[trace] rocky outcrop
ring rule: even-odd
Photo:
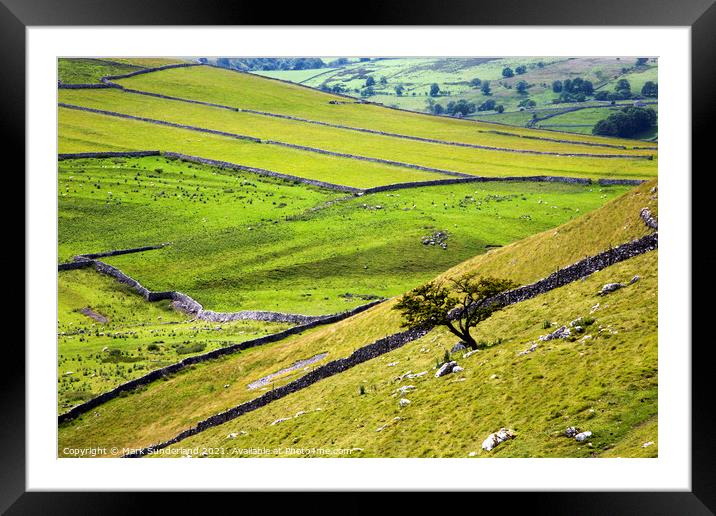
[[[490,451],[502,443],[508,440],[516,438],[516,434],[511,430],[502,427],[499,431],[491,434],[483,441],[482,445],[482,449],[486,451]]]
[[[564,339],[568,338],[571,334],[570,329],[565,326],[562,326],[553,332],[539,337],[538,340],[543,341],[548,341],[556,339]]]
[[[640,216],[646,226],[654,230],[658,230],[658,222],[656,218],[652,214],[649,208],[643,208],[640,212]]]
[[[602,295],[602,296],[615,291],[624,287],[626,286],[622,283],[609,283],[604,285],[598,293],[598,295]]]
[[[454,369],[458,367],[457,362],[451,361],[444,364],[436,371],[435,376],[437,378],[453,373]]]

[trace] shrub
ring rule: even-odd
[[[185,344],[179,345],[176,349],[177,354],[184,354],[197,353],[202,351],[206,348],[206,344],[202,342],[197,342],[192,344]]]

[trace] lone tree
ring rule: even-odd
[[[495,312],[501,309],[502,305],[487,301],[492,297],[507,290],[514,288],[518,285],[510,280],[488,277],[477,278],[475,274],[468,274],[451,281],[452,289],[447,287],[441,282],[433,281],[416,288],[404,295],[392,309],[402,311],[403,317],[402,327],[422,325],[446,326],[450,332],[459,337],[470,349],[478,349],[478,344],[470,333],[470,329],[491,316]]]

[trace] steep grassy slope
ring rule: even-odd
[[[523,145],[522,141],[510,135],[530,135],[555,139],[555,133],[493,124],[482,123],[397,111],[374,105],[357,103],[352,100],[303,87],[270,80],[254,75],[209,67],[191,67],[165,70],[160,72],[140,75],[116,81],[128,88],[243,108],[247,108],[295,116],[308,119],[415,136],[498,146]],[[567,139],[582,142],[617,144],[629,147],[644,144],[638,141],[578,135],[570,135]],[[507,136],[493,133],[495,131],[507,132]]]
[[[62,413],[72,406],[109,390],[124,382],[156,369],[190,356],[286,329],[288,324],[244,321],[221,324],[193,321],[171,309],[167,301],[149,303],[125,286],[90,269],[59,272],[58,282],[58,407]]]
[[[212,362],[201,364],[166,381],[149,385],[145,390],[108,402],[97,410],[98,415],[86,415],[60,426],[58,451],[62,456],[64,447],[101,446],[135,447],[144,446],[169,438],[202,419],[257,396],[260,392],[246,390],[249,383],[286,367],[299,360],[327,352],[327,356],[315,365],[347,355],[355,349],[400,329],[400,315],[391,309],[394,301],[389,301],[354,317],[283,341],[253,349]],[[453,274],[466,269],[509,277],[523,283],[536,280],[585,256],[642,235],[646,232],[637,214],[640,208],[657,203],[650,195],[651,184],[646,184],[610,202],[595,212],[561,226],[475,258],[466,264],[451,270]],[[519,345],[523,345],[523,338],[532,338],[547,317],[564,322],[583,314],[585,303],[590,302],[599,279],[574,285],[585,285],[584,290],[576,290],[575,298],[551,315],[543,307],[520,329]],[[637,317],[620,319],[621,308],[612,314],[613,325],[605,314],[605,322],[616,328],[617,321],[641,323]],[[645,280],[626,290],[627,294],[647,291],[649,283]],[[609,277],[622,280],[631,273],[631,269],[614,269]],[[649,262],[644,262],[638,274],[649,277]],[[507,334],[506,329],[484,337],[489,341]],[[285,376],[274,379],[274,385],[280,385],[296,376]],[[634,300],[627,300],[624,306],[641,306]],[[436,357],[434,350],[426,359],[431,365]],[[640,327],[648,338],[653,327]],[[503,321],[506,327],[515,328],[515,321]],[[584,368],[585,377],[600,379],[599,375],[588,374]],[[623,267],[641,263],[630,259]],[[530,306],[541,307],[537,297]],[[568,393],[561,392],[562,399],[568,399]],[[633,340],[635,346],[647,341]],[[547,303],[548,309],[554,309],[554,304]],[[479,360],[482,354],[470,358]],[[519,304],[509,310],[518,310]]]
[[[642,424],[655,418],[657,405],[657,252],[651,252],[605,269],[586,279],[505,309],[477,327],[476,337],[487,342],[501,341],[465,359],[462,351],[451,355],[465,370],[461,373],[435,379],[436,363],[457,341],[448,331],[436,330],[421,339],[227,423],[193,436],[163,451],[157,456],[179,456],[207,452],[209,456],[251,456],[250,448],[269,448],[269,456],[345,456],[345,450],[352,450],[351,457],[467,457],[474,452],[479,457],[592,457],[607,451],[623,456],[657,455],[657,445],[642,450],[642,443],[656,440],[657,430],[655,422],[632,436]],[[540,344],[533,353],[518,355],[540,336],[573,320],[590,315],[596,321],[573,341],[560,339]],[[503,427],[512,428],[518,436],[487,453],[479,446],[487,436]],[[642,277],[638,282],[605,298],[596,295],[603,283],[628,280],[635,275]],[[569,425],[594,433],[584,444],[562,436]],[[428,373],[415,379],[396,379],[409,371]],[[398,404],[398,399],[407,398],[412,403],[403,409]],[[411,385],[415,388],[401,395],[396,389]],[[552,330],[545,330],[544,321],[551,322]],[[272,424],[283,417],[290,420]]]
[[[366,302],[361,296],[392,296],[402,292],[475,255],[560,224],[596,208],[626,191],[628,187],[599,187],[542,183],[483,183],[427,187],[353,197],[255,176],[159,158],[78,160],[60,162],[60,257],[63,261],[76,254],[168,242],[172,244],[158,251],[105,258],[153,290],[179,290],[191,295],[211,310],[261,309],[311,314],[334,313]],[[447,233],[446,248],[423,244],[423,239],[439,232]],[[329,206],[322,204],[338,198],[342,201]]]

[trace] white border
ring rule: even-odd
[[[501,28],[497,27],[371,28],[79,28],[29,27],[27,33],[27,232],[27,349],[27,490],[175,490],[348,489],[585,490],[690,490],[691,423],[690,226],[690,29],[686,27],[656,28]],[[514,56],[525,55],[572,55],[643,55],[659,57],[660,221],[659,300],[659,459],[502,459],[480,460],[440,459],[316,459],[170,460],[56,459],[56,446],[56,246],[56,57],[89,55],[128,56],[252,55],[257,56],[294,55]]]

